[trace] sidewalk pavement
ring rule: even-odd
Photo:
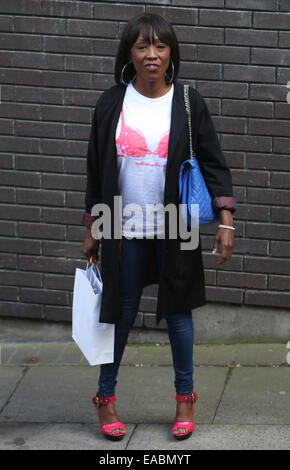
[[[166,344],[127,344],[119,372],[116,393],[117,412],[127,428],[127,436],[120,442],[111,442],[104,438],[99,427],[96,411],[91,401],[96,389],[100,366],[89,366],[74,342],[5,342],[1,340],[0,391],[0,450],[36,449],[127,450],[185,450],[226,449],[230,450],[277,449],[290,449],[290,369],[287,359],[287,344],[212,344],[194,345],[195,371],[195,390],[199,396],[196,408],[196,427],[192,436],[185,441],[178,441],[170,434],[176,408],[173,367],[170,346]]]

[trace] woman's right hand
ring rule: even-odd
[[[88,228],[86,232],[81,251],[84,255],[88,261],[89,261],[92,256],[94,262],[97,262],[98,258],[99,240],[92,237],[91,230]]]

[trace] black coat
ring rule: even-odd
[[[119,195],[116,145],[115,140],[115,133],[126,89],[124,85],[116,85],[103,93],[96,104],[89,141],[87,160],[87,188],[85,202],[85,212],[90,213],[95,203],[105,203],[110,206],[113,222],[114,206],[114,195]],[[206,303],[204,273],[200,240],[198,247],[193,250],[180,250],[180,238],[170,239],[165,237],[163,269],[159,275],[156,256],[152,255],[143,287],[153,283],[159,284],[156,318],[156,325],[167,315],[181,312],[201,306]],[[192,118],[192,132],[193,146],[196,152],[200,167],[217,210],[223,207],[235,211],[235,201],[233,197],[231,175],[220,147],[213,123],[204,99],[196,90],[190,87],[190,95]],[[174,89],[164,195],[164,206],[170,203],[178,205],[178,182],[180,165],[189,156],[188,123],[183,94],[183,84],[176,82]],[[115,323],[121,318],[120,299],[120,275],[118,257],[119,239],[115,238],[108,239],[102,238],[101,251],[103,289],[100,318],[100,322]]]

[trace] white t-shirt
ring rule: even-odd
[[[148,204],[164,204],[164,190],[171,117],[171,110],[174,86],[163,96],[156,98],[148,98],[137,92],[131,82],[127,87],[119,120],[116,131],[116,138],[119,192],[122,197],[122,235],[129,238],[151,238],[155,235],[164,233],[164,214],[162,210],[148,206]],[[139,208],[133,208],[127,204],[138,204]],[[125,205],[128,211],[124,213]]]

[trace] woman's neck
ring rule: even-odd
[[[136,91],[137,91],[141,94],[149,98],[156,98],[160,97],[164,95],[171,89],[172,85],[165,82],[165,80],[160,81],[152,82],[145,81],[137,77],[132,83],[132,84]]]

